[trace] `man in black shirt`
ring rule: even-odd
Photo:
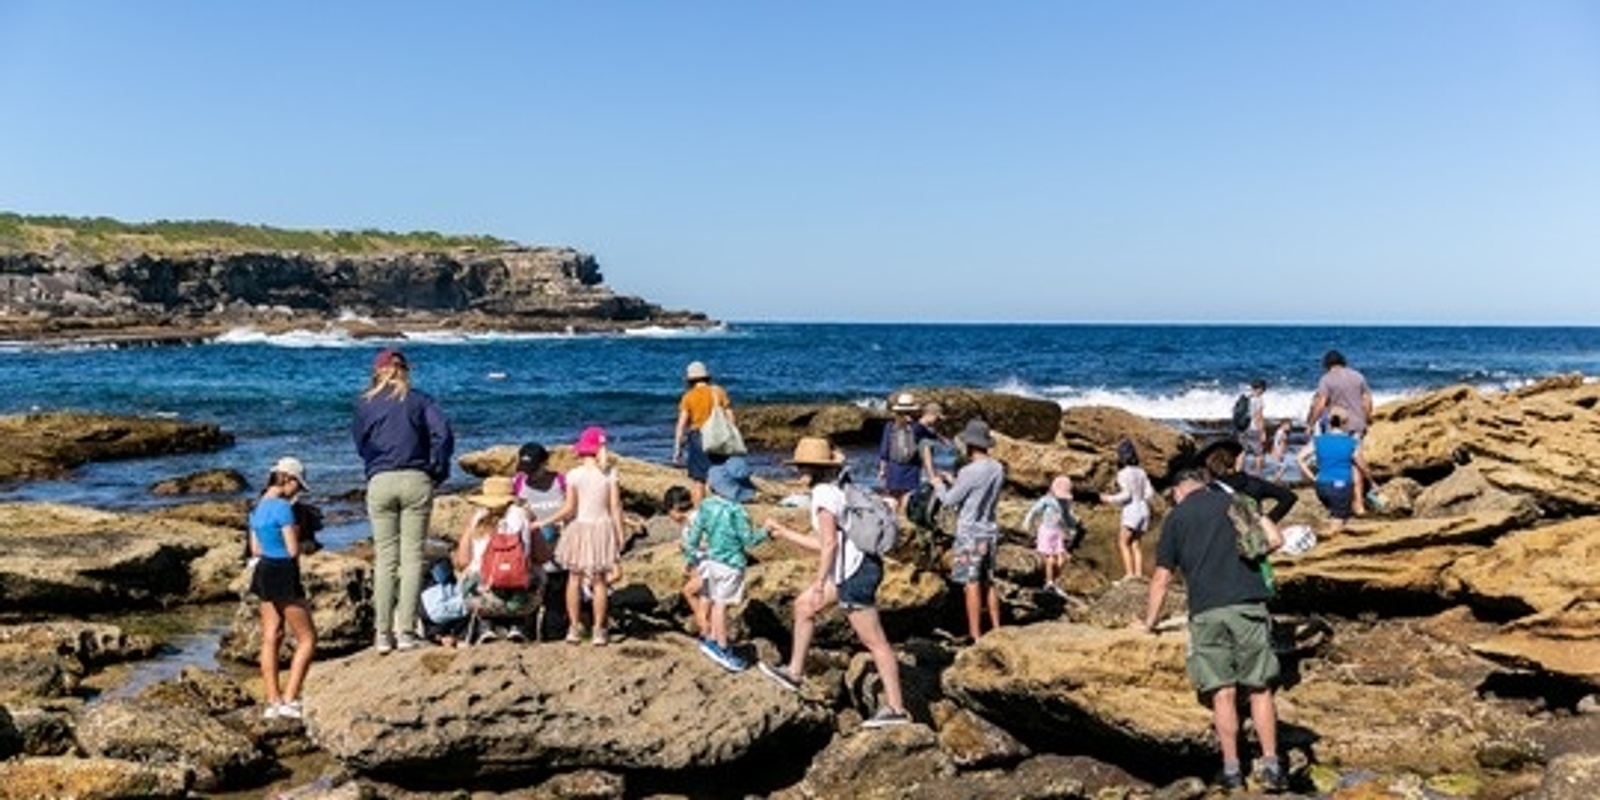
[[[1263,751],[1257,774],[1263,789],[1282,792],[1287,782],[1277,751],[1275,699],[1271,690],[1280,670],[1271,644],[1269,615],[1265,605],[1269,591],[1256,565],[1240,556],[1236,542],[1238,534],[1228,514],[1234,495],[1214,483],[1204,467],[1196,463],[1175,472],[1173,489],[1175,504],[1163,523],[1143,626],[1153,634],[1174,571],[1182,572],[1187,593],[1189,618],[1187,672],[1200,697],[1210,704],[1223,758],[1222,786],[1230,789],[1243,787],[1238,738],[1239,726],[1237,695],[1241,687],[1249,695],[1250,713]],[[1272,519],[1259,519],[1271,550],[1282,545],[1282,537]]]

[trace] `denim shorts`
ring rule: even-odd
[[[1342,520],[1348,519],[1352,516],[1353,498],[1353,484],[1342,481],[1323,482],[1319,481],[1315,485],[1316,496],[1325,507],[1330,517]]]
[[[883,577],[883,564],[880,556],[866,554],[863,558],[858,568],[837,587],[837,593],[840,606],[847,610],[876,608],[876,593]]]
[[[684,461],[687,474],[692,481],[705,482],[712,464],[710,458],[703,447],[699,430],[692,430],[687,434],[684,451]]]

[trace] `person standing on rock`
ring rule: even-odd
[[[786,690],[799,692],[805,673],[807,653],[814,633],[816,617],[836,601],[844,608],[849,624],[869,652],[883,684],[883,703],[874,715],[862,723],[864,727],[875,728],[908,723],[910,719],[903,702],[898,661],[880,622],[876,596],[883,574],[882,556],[864,553],[844,536],[841,522],[847,496],[840,482],[844,459],[825,438],[805,437],[798,442],[789,464],[797,468],[810,489],[810,512],[812,533],[802,533],[771,517],[763,525],[772,535],[818,553],[816,577],[795,599],[793,640],[788,665],[776,666],[760,662],[759,671]]]
[[[590,588],[593,627],[591,641],[596,646],[608,645],[608,587],[615,579],[624,543],[624,532],[619,483],[614,469],[608,466],[607,436],[602,428],[590,427],[583,430],[572,448],[581,463],[566,474],[568,490],[562,507],[552,515],[536,520],[533,526],[538,529],[568,520],[556,548],[555,557],[568,571],[566,604],[569,626],[565,641],[574,645],[583,642],[580,621],[582,588],[587,583]]]
[[[878,480],[883,493],[895,500],[897,510],[903,514],[910,494],[921,484],[925,457],[923,443],[938,438],[936,433],[914,416],[921,412],[922,408],[910,392],[901,392],[895,396],[889,408],[895,417],[885,426],[878,453]]]
[[[714,407],[719,407],[733,424],[734,418],[729,397],[722,387],[714,384],[705,363],[694,361],[686,367],[685,376],[686,390],[680,399],[674,438],[673,462],[683,464],[691,483],[692,500],[697,507],[705,495],[708,472],[712,465],[712,458],[704,449],[700,430],[710,418]]]
[[[300,529],[295,520],[292,504],[296,497],[307,489],[304,465],[297,458],[285,457],[278,460],[269,474],[266,489],[249,516],[251,557],[257,560],[251,578],[250,593],[259,598],[261,641],[259,661],[267,702],[263,718],[303,718],[301,690],[315,651],[316,631],[306,600],[299,564],[303,543]],[[279,651],[285,625],[295,638],[287,684],[280,691]]]
[[[430,396],[412,388],[408,359],[398,350],[384,349],[375,357],[369,385],[356,404],[351,432],[367,476],[366,503],[375,547],[374,581],[375,649],[380,654],[420,647],[424,642],[416,634],[417,612],[424,566],[424,548],[435,488],[448,478],[455,439],[447,418]]]
[[[1147,473],[1141,466],[1137,450],[1131,440],[1123,439],[1117,447],[1118,472],[1116,476],[1117,493],[1101,496],[1103,504],[1121,506],[1118,547],[1125,573],[1118,583],[1143,578],[1143,555],[1140,542],[1150,520],[1150,501],[1154,496],[1154,491]]]
[[[1259,476],[1264,474],[1266,465],[1267,425],[1264,414],[1265,406],[1264,394],[1267,385],[1265,380],[1257,379],[1251,382],[1248,396],[1248,425],[1239,435],[1238,440],[1243,450],[1240,471],[1250,475]]]
[[[1323,359],[1324,373],[1320,379],[1307,416],[1308,430],[1314,434],[1322,430],[1323,415],[1336,406],[1346,410],[1345,432],[1359,440],[1365,436],[1373,411],[1373,395],[1363,374],[1347,365],[1344,356],[1337,350],[1328,350]],[[1352,512],[1358,516],[1366,513],[1365,494],[1367,479],[1363,469],[1353,476]]]
[[[1244,787],[1240,753],[1237,695],[1241,689],[1247,693],[1251,717],[1262,752],[1256,774],[1262,788],[1273,793],[1288,788],[1277,746],[1277,717],[1273,687],[1279,675],[1279,665],[1271,643],[1270,618],[1265,604],[1270,592],[1258,569],[1238,554],[1237,533],[1229,514],[1234,499],[1228,491],[1211,486],[1212,476],[1200,463],[1183,465],[1174,475],[1174,508],[1166,515],[1156,553],[1156,568],[1149,587],[1146,612],[1139,625],[1154,635],[1174,572],[1183,576],[1189,606],[1187,674],[1202,700],[1210,704],[1223,761],[1220,785],[1230,790]],[[1271,550],[1282,546],[1282,536],[1271,519],[1259,518]]]
[[[969,638],[975,642],[982,634],[982,614],[986,608],[992,629],[1001,626],[999,594],[993,580],[999,533],[996,511],[1005,475],[1003,465],[988,454],[996,444],[987,423],[980,419],[969,420],[956,442],[965,450],[967,461],[950,484],[943,475],[935,476],[936,497],[942,505],[958,509],[956,533],[952,547],[952,580],[963,587]]]

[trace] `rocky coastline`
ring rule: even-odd
[[[229,330],[247,327],[270,333],[293,330],[340,331],[355,338],[395,337],[407,331],[473,331],[605,333],[644,327],[701,327],[716,324],[699,312],[667,310],[638,297],[616,293],[605,284],[595,257],[570,248],[506,246],[343,254],[245,249],[168,253],[135,251],[102,256],[69,251],[0,251],[0,339],[48,344],[89,341],[129,346],[185,343],[213,338]]]
[[[253,608],[240,605],[222,645],[223,671],[195,669],[128,695],[98,696],[88,688],[110,667],[147,660],[160,644],[95,617],[96,612],[236,603],[242,493],[227,479],[180,508],[136,514],[36,503],[0,503],[0,766],[0,797],[273,796],[302,798],[419,797],[1200,798],[1216,754],[1207,711],[1188,690],[1181,598],[1169,601],[1169,629],[1154,638],[1127,625],[1145,601],[1143,584],[1112,584],[1114,511],[1082,505],[1091,538],[1065,575],[1066,599],[1042,590],[1042,569],[1019,522],[1029,500],[1059,471],[1087,485],[1105,484],[1114,442],[1125,435],[1138,443],[1160,484],[1167,459],[1197,446],[1192,435],[1112,408],[1057,409],[1050,403],[957,388],[930,388],[956,419],[981,413],[994,423],[1011,481],[999,515],[1006,534],[997,566],[1008,625],[963,648],[951,642],[960,607],[941,570],[907,549],[892,557],[880,597],[916,725],[881,732],[859,728],[876,704],[876,676],[838,614],[819,624],[817,664],[801,696],[779,692],[755,673],[727,674],[699,657],[686,630],[674,529],[656,518],[661,490],[682,478],[672,467],[624,458],[618,464],[634,537],[614,599],[622,639],[606,650],[547,642],[373,655],[364,548],[310,555],[304,566],[322,642],[307,688],[307,721],[261,720],[251,665],[258,641]],[[1380,407],[1366,441],[1384,507],[1300,557],[1276,556],[1278,648],[1287,669],[1279,705],[1298,796],[1341,798],[1592,799],[1600,780],[1600,437],[1600,387],[1573,375],[1497,395],[1458,386]],[[226,434],[170,421],[34,416],[1,420],[19,445],[0,457],[0,472],[14,479],[69,475],[75,463],[166,452],[158,442],[189,442],[201,452],[224,445]],[[754,552],[746,601],[730,622],[753,656],[775,660],[787,642],[789,600],[809,579],[810,563],[790,545],[766,543]],[[742,412],[747,440],[778,451],[800,434],[870,441],[883,415],[851,406],[791,405]],[[753,515],[802,523],[803,511],[780,503],[795,487],[762,480]],[[461,456],[460,468],[476,476],[511,473],[516,453],[510,444]],[[466,510],[458,496],[437,498],[432,533],[450,539]],[[1308,487],[1287,522],[1324,522]]]

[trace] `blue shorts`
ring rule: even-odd
[[[696,429],[689,432],[686,437],[684,456],[685,466],[688,476],[691,480],[704,483],[707,479],[712,463],[702,444],[700,431]]]
[[[1344,481],[1320,482],[1315,483],[1315,490],[1317,498],[1326,508],[1330,517],[1341,520],[1349,519],[1352,515],[1353,501],[1353,484]]]
[[[840,606],[847,610],[876,608],[876,593],[883,577],[883,568],[881,556],[866,554],[857,569],[836,588]]]

